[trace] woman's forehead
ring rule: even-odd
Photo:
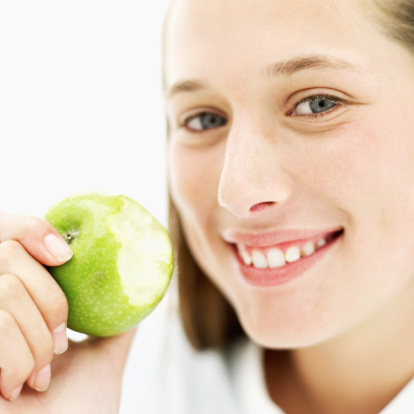
[[[277,25],[301,22],[306,23],[316,18],[321,22],[329,22],[350,19],[348,23],[355,22],[358,15],[366,17],[367,11],[372,11],[372,0],[294,0],[238,0],[172,0],[167,19],[173,22],[179,20],[179,26],[195,32],[201,29],[205,31],[209,29],[215,32],[219,29],[227,29],[229,33],[241,25],[244,30],[249,30],[250,27],[261,26],[269,22],[273,25]],[[176,25],[173,30],[177,30]]]
[[[290,0],[215,0],[206,2],[199,0],[175,0],[170,11],[165,40],[165,60],[168,77],[174,80],[183,76],[198,78],[198,74],[207,74],[208,69],[216,69],[220,72],[242,68],[246,71],[250,68],[260,72],[274,61],[284,61],[303,57],[327,55],[354,62],[355,65],[369,68],[369,61],[364,66],[364,60],[369,60],[373,50],[372,44],[377,44],[378,37],[385,38],[376,25],[370,21],[364,8],[355,0],[298,0],[294,2]]]

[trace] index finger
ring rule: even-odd
[[[41,263],[48,266],[57,266],[69,260],[72,256],[72,252],[70,248],[53,226],[44,219],[37,217],[15,215],[3,212],[0,212],[0,243],[9,240],[14,240],[20,242],[29,253],[32,256]]]

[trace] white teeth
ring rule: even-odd
[[[263,269],[268,267],[268,264],[266,259],[264,255],[259,251],[254,249],[253,251],[252,249],[252,258],[253,266],[260,269]]]
[[[266,256],[258,249],[252,249],[250,254],[243,245],[238,245],[237,248],[240,257],[246,266],[251,266],[260,269],[281,267],[287,263],[291,263],[297,261],[302,257],[306,257],[311,255],[319,248],[323,246],[331,240],[322,238],[315,243],[309,241],[303,245],[301,250],[296,246],[290,246],[284,254],[279,248],[274,247],[267,250]]]
[[[238,252],[244,263],[248,266],[252,264],[252,260],[250,256],[245,249],[244,246],[238,246]]]
[[[267,258],[268,264],[270,268],[276,268],[282,266],[286,263],[285,258],[282,251],[280,249],[276,248],[272,248],[268,250],[267,254]]]
[[[316,248],[319,248],[325,245],[326,244],[326,240],[322,238],[323,239],[319,239],[316,244]]]
[[[314,243],[310,242],[307,242],[302,248],[302,252],[303,256],[308,256],[315,252],[315,247]]]
[[[300,258],[300,249],[295,246],[290,246],[285,253],[285,256],[286,262],[290,263],[296,261]]]

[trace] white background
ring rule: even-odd
[[[161,81],[161,32],[168,0],[144,1],[105,0],[33,1],[0,1],[0,210],[29,215],[44,215],[50,205],[71,194],[97,191],[109,194],[124,194],[138,201],[166,225],[167,209],[165,128]]]
[[[163,20],[168,1],[93,1],[87,0],[55,1],[0,1],[0,209],[21,214],[43,215],[50,205],[71,194],[96,191],[112,194],[124,194],[135,199],[148,209],[165,225],[166,219],[165,128],[161,84],[161,36]]]

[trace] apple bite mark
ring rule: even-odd
[[[169,281],[172,269],[171,263],[173,254],[170,241],[167,232],[155,218],[145,209],[129,198],[121,196],[123,203],[120,213],[108,216],[106,222],[120,244],[117,259],[117,265],[124,293],[128,298],[130,305],[146,308],[155,306],[163,295]]]

